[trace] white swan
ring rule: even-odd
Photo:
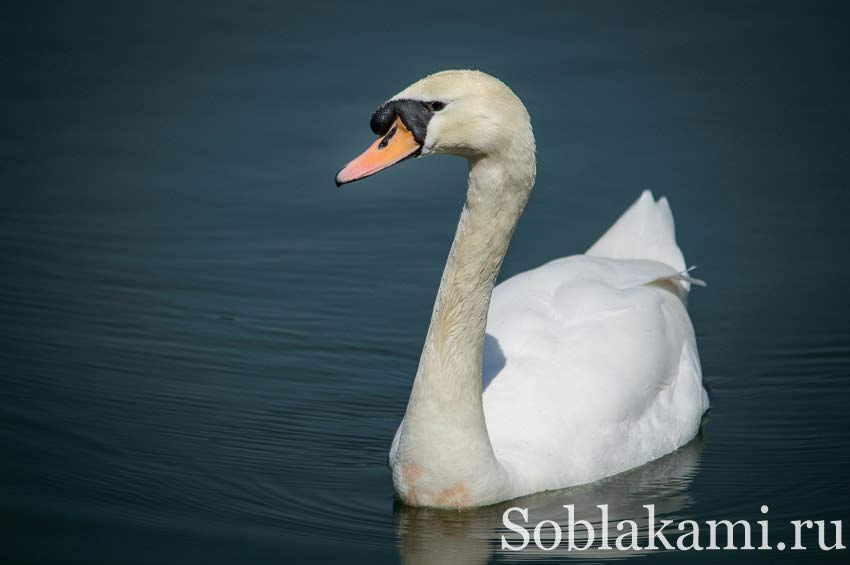
[[[681,447],[696,435],[709,402],[702,381],[694,333],[684,302],[692,282],[675,241],[673,218],[665,198],[656,201],[645,192],[586,254],[559,259],[493,286],[515,226],[521,214],[535,179],[535,144],[528,114],[520,99],[501,81],[477,71],[444,71],[418,81],[382,105],[372,116],[371,127],[380,138],[337,174],[337,185],[359,180],[407,158],[438,152],[466,157],[469,164],[467,197],[444,271],[406,412],[388,455],[397,496],[408,505],[458,508],[485,505],[536,492],[592,482],[643,464]]]

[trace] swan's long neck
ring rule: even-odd
[[[467,196],[435,302],[431,322],[410,397],[399,447],[399,460],[414,465],[406,470],[409,475],[426,474],[423,496],[441,496],[440,489],[447,489],[450,496],[461,496],[451,489],[463,486],[464,492],[477,490],[474,481],[486,481],[499,470],[486,428],[482,403],[482,358],[487,316],[492,290],[512,235],[534,181],[535,169],[533,137],[499,157],[484,157],[470,161]]]

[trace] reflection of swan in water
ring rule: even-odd
[[[407,565],[455,563],[486,563],[494,552],[515,559],[540,557],[543,553],[532,542],[522,551],[500,550],[500,536],[504,533],[509,543],[520,544],[520,535],[503,527],[502,518],[504,511],[514,506],[528,509],[529,521],[524,526],[531,532],[538,521],[550,519],[560,523],[565,531],[567,515],[564,504],[575,504],[575,518],[591,521],[598,536],[601,529],[599,504],[608,504],[609,514],[610,546],[619,533],[613,528],[616,521],[632,519],[639,525],[641,548],[646,546],[646,504],[655,504],[656,520],[679,518],[691,503],[688,487],[698,467],[703,440],[699,437],[682,448],[649,464],[594,484],[536,494],[486,507],[461,511],[411,507],[395,503],[396,530],[402,561]],[[623,558],[631,552],[616,550],[601,550],[593,548],[583,551],[567,551],[566,536],[558,549],[544,553],[562,558]],[[579,526],[576,530],[576,545],[583,546],[583,530]],[[551,544],[552,529],[543,530],[544,543]],[[514,512],[514,522],[521,523],[522,518]],[[675,536],[669,535],[672,544]]]

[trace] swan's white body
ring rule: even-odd
[[[484,392],[484,413],[495,454],[510,476],[513,496],[591,482],[636,467],[677,449],[694,437],[709,402],[702,383],[694,332],[683,302],[689,283],[680,276],[685,272],[682,256],[672,239],[673,223],[665,199],[656,204],[647,191],[615,227],[589,253],[557,260],[509,279],[494,289],[488,320],[484,354],[484,379],[494,375]],[[647,250],[656,238],[668,252],[657,257]]]
[[[406,503],[422,506],[457,507],[484,505],[532,493],[592,482],[649,462],[686,444],[697,432],[709,402],[702,383],[694,332],[684,304],[692,282],[675,239],[673,218],[665,198],[657,201],[646,191],[587,253],[556,260],[511,278],[494,288],[494,281],[535,177],[534,141],[526,109],[506,86],[486,74],[468,71],[448,71],[425,78],[394,97],[399,100],[446,101],[445,111],[433,115],[421,152],[462,154],[470,163],[467,197],[443,277],[405,416],[392,444],[389,461],[397,494]]]

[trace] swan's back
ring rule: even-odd
[[[506,280],[494,290],[488,318],[484,357],[484,410],[495,453],[512,477],[516,495],[588,482],[632,468],[675,450],[694,436],[709,402],[704,392],[693,330],[683,301],[692,280],[687,277],[683,255],[676,244],[673,218],[665,198],[655,202],[647,190],[586,254],[559,259]]]

